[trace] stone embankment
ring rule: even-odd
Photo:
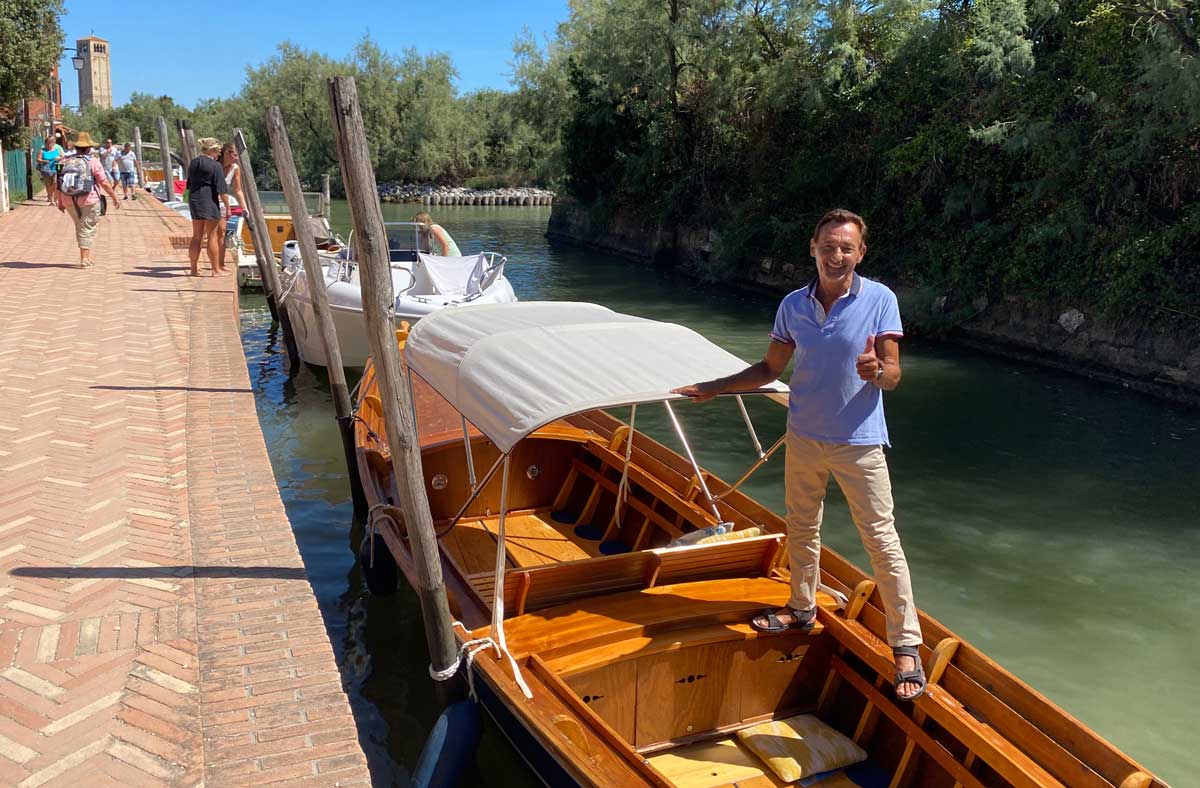
[[[1197,316],[1164,313],[1112,319],[1079,303],[1039,301],[1014,294],[990,301],[986,296],[946,293],[935,296],[895,287],[911,334],[925,330],[987,352],[1053,367],[1175,401],[1200,406],[1200,348],[1187,339],[1194,331],[1180,331],[1180,320],[1196,326]],[[665,229],[634,210],[619,210],[600,223],[569,196],[556,199],[546,232],[549,238],[583,245],[644,262],[699,268],[709,259],[719,234],[714,229],[679,226]],[[790,260],[766,258],[728,284],[781,296],[801,285],[814,273],[805,248]]]
[[[483,189],[437,186],[433,184],[411,184],[385,183],[378,186],[381,202],[416,203],[427,205],[486,205],[533,206],[552,205],[555,195],[553,191],[532,187]]]

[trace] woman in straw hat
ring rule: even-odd
[[[221,215],[221,197],[228,191],[222,167],[217,161],[221,148],[220,140],[206,136],[198,141],[201,155],[192,160],[187,175],[188,200],[193,226],[193,235],[189,248],[189,256],[192,276],[199,276],[199,258],[202,245],[206,249],[213,276],[228,274],[221,256],[221,239],[218,233]]]
[[[101,187],[105,190],[118,209],[120,208],[116,193],[108,179],[97,157],[91,155],[95,143],[87,132],[81,132],[75,140],[75,156],[68,158],[59,167],[57,189],[59,210],[68,214],[75,224],[77,242],[80,255],[80,267],[91,267],[93,263],[91,251],[99,215]]]

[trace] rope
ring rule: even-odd
[[[293,275],[289,283],[285,288],[283,292],[277,300],[277,304],[282,305],[285,301],[299,279],[301,275],[301,271],[297,270]],[[273,262],[268,264],[274,264]]]
[[[375,546],[375,541],[374,537],[378,530],[376,523],[376,517],[381,511],[383,517],[389,520],[399,529],[400,525],[390,513],[383,511],[391,505],[384,503],[377,503],[368,509],[366,525],[370,548],[370,554],[369,567],[374,568]]]
[[[621,528],[621,511],[628,495],[628,475],[635,431],[635,425],[637,405],[631,404],[629,431],[626,441],[626,448],[624,462],[615,505],[613,518],[618,528]]]
[[[526,698],[532,699],[532,693],[524,679],[518,665],[507,648],[503,627],[504,607],[504,582],[507,559],[505,544],[508,484],[510,455],[505,455],[502,470],[502,481],[497,543],[497,553],[494,576],[493,600],[491,629],[499,649],[507,658],[512,668],[514,679]]]
[[[490,637],[484,637],[465,641],[460,647],[453,662],[444,670],[436,670],[431,663],[428,669],[430,677],[436,681],[442,682],[447,681],[454,677],[462,666],[465,658],[469,694],[471,698],[477,700],[474,684],[474,678],[471,669],[476,655],[489,648],[495,649],[497,657],[501,656],[499,648],[494,640]],[[455,621],[451,625],[465,629],[461,622]]]

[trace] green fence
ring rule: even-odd
[[[25,199],[27,195],[27,151],[24,148],[4,151],[4,168],[7,179],[9,198],[13,205]]]

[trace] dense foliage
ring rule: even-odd
[[[342,61],[285,42],[267,62],[249,69],[238,96],[201,102],[192,113],[167,99],[139,95],[117,110],[90,109],[72,125],[127,139],[135,122],[151,140],[154,116],[190,117],[198,133],[225,138],[238,125],[261,147],[263,110],[275,103],[283,109],[303,179],[336,172],[324,79],[335,74],[355,75],[379,180],[431,180],[487,186],[520,182],[563,185],[601,218],[616,210],[637,211],[650,226],[716,228],[720,238],[699,272],[712,278],[742,277],[765,258],[803,263],[814,219],[833,205],[864,213],[873,227],[869,269],[880,276],[950,295],[951,308],[983,296],[1061,298],[1119,311],[1147,307],[1152,313],[1200,315],[1200,51],[1197,0],[571,0],[570,17],[544,47],[526,33],[515,42],[511,92],[456,93],[454,66],[446,55],[388,54],[367,37]]]
[[[530,81],[561,97],[565,175],[570,190],[602,215],[618,206],[636,206],[657,223],[719,228],[722,240],[703,272],[715,278],[739,275],[765,257],[804,261],[814,219],[835,204],[860,211],[874,227],[870,269],[898,281],[947,289],[965,304],[980,294],[1063,297],[1122,310],[1143,306],[1200,314],[1200,54],[1195,0],[574,0],[571,15]]]
[[[24,143],[23,131],[18,124],[18,115],[15,111],[26,97],[48,95],[48,78],[59,58],[64,38],[59,19],[64,12],[63,0],[0,0],[0,108],[8,108],[0,111],[0,144],[9,147]]]
[[[378,180],[465,182],[505,185],[547,183],[553,178],[557,127],[537,127],[539,113],[526,110],[529,100],[520,88],[513,94],[488,89],[460,96],[453,83],[457,75],[450,58],[442,53],[423,57],[411,49],[398,56],[385,52],[370,38],[363,38],[348,59],[339,60],[284,42],[266,62],[248,69],[245,81],[236,97],[201,101],[193,111],[177,105],[169,98],[134,94],[128,104],[111,110],[90,107],[66,120],[72,127],[97,131],[104,137],[129,140],[136,124],[146,141],[156,141],[155,121],[159,114],[168,119],[172,146],[179,146],[174,119],[189,119],[197,135],[229,139],[233,128],[241,126],[252,149],[266,150],[264,114],[267,107],[277,104],[282,109],[300,176],[314,186],[322,173],[332,173],[336,190],[338,183],[326,80],[333,75],[354,75]],[[269,156],[255,168],[272,181]]]

